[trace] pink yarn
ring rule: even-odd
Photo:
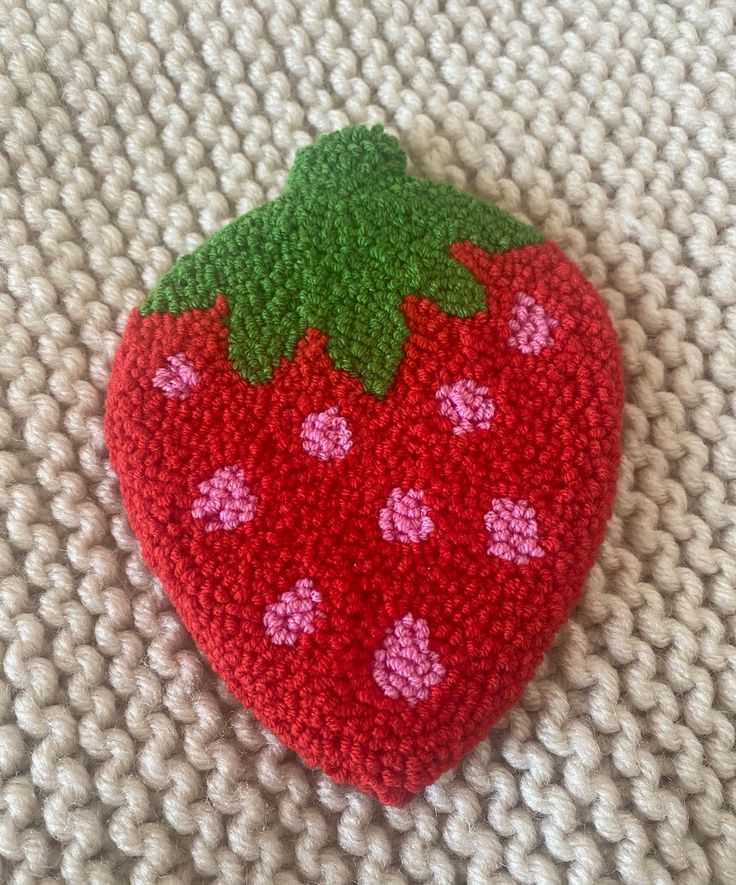
[[[199,484],[198,489],[202,496],[195,499],[191,507],[192,516],[196,519],[206,519],[205,531],[209,532],[221,529],[229,531],[253,519],[258,499],[244,482],[244,472],[239,466],[228,466],[217,469],[211,478]]]
[[[487,388],[470,379],[462,379],[450,385],[444,385],[437,390],[436,397],[440,403],[439,408],[441,416],[448,418],[453,425],[453,434],[462,435],[477,430],[488,429],[495,410],[495,406]]]
[[[544,550],[537,545],[538,530],[535,511],[526,500],[515,501],[508,498],[500,498],[491,500],[491,509],[484,517],[486,527],[490,535],[488,546],[488,553],[519,565],[528,564],[532,558],[544,557]]]
[[[325,411],[312,413],[305,418],[301,430],[301,436],[303,448],[306,453],[323,461],[343,459],[352,445],[351,432],[345,419],[339,415],[337,406],[332,406]]]
[[[200,376],[193,364],[182,352],[166,358],[168,365],[157,369],[153,376],[152,382],[153,386],[161,390],[167,397],[183,401],[189,397],[199,382]]]
[[[316,604],[321,602],[321,595],[315,590],[312,579],[304,578],[297,581],[292,589],[280,595],[277,600],[266,607],[263,621],[266,632],[272,643],[276,645],[293,645],[300,635],[313,633],[315,629]]]
[[[521,291],[517,296],[509,324],[511,334],[507,342],[510,346],[518,348],[522,353],[537,355],[553,342],[552,333],[559,325],[558,320],[548,314],[543,307],[535,302],[532,297]]]
[[[429,516],[429,508],[421,503],[425,492],[415,489],[411,489],[405,492],[399,488],[395,488],[388,497],[386,505],[380,512],[378,520],[383,538],[388,541],[397,541],[407,543],[414,543],[422,541],[429,537],[435,527],[433,522]]]
[[[375,652],[372,672],[374,679],[386,696],[396,699],[402,697],[412,706],[427,698],[430,688],[441,681],[446,672],[440,661],[439,655],[429,648],[429,630],[427,622],[422,619],[416,619],[409,613],[394,623],[388,631],[381,650]]]

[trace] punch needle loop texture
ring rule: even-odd
[[[185,625],[230,688],[279,738],[336,779],[356,785],[390,804],[401,805],[459,760],[514,701],[580,593],[611,510],[618,459],[622,390],[617,342],[599,295],[557,247],[498,208],[443,185],[408,176],[399,143],[380,128],[357,127],[331,133],[298,153],[282,196],[237,219],[175,264],[131,317],[113,366],[105,428],[111,457],[143,555],[170,595]]]

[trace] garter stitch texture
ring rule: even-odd
[[[732,4],[699,0],[556,2],[382,2],[149,0],[9,0],[0,4],[0,879],[10,883],[329,885],[632,883],[732,884],[736,875],[734,616],[736,605],[734,199],[736,176],[736,52]],[[111,360],[130,312],[174,263],[230,220],[280,195],[296,149],[347,125],[379,123],[398,136],[415,174],[494,202],[556,242],[601,292],[619,337],[626,383],[621,465],[613,518],[581,599],[520,700],[463,761],[402,809],[391,808],[306,766],[229,694],[200,655],[138,552],[107,457],[101,426]]]
[[[237,219],[175,265],[130,319],[109,380],[105,427],[112,465],[145,560],[161,579],[187,629],[234,694],[306,761],[388,803],[401,805],[459,760],[516,700],[581,591],[611,511],[618,462],[622,389],[618,344],[601,300],[564,253],[511,216],[452,188],[407,176],[400,144],[377,126],[340,129],[298,153],[282,196]]]

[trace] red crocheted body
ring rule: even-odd
[[[556,247],[546,243],[491,256],[465,243],[451,251],[485,285],[488,309],[467,320],[445,315],[429,302],[409,297],[402,308],[411,333],[395,380],[384,400],[366,392],[357,379],[332,367],[322,334],[311,330],[267,384],[250,385],[228,363],[226,303],[220,298],[213,309],[131,317],[116,358],[108,393],[106,436],[130,520],[148,564],[161,579],[185,625],[232,692],[287,744],[337,780],[353,783],[389,804],[401,804],[457,761],[516,700],[581,591],[611,510],[618,459],[622,388],[616,339],[599,295]]]

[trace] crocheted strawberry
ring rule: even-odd
[[[496,208],[444,186],[408,177],[399,144],[377,128],[332,133],[299,152],[282,196],[232,223],[174,266],[129,321],[110,379],[105,432],[129,517],[146,560],[163,583],[189,632],[233,692],[306,761],[393,804],[401,804],[457,761],[515,701],[582,589],[610,512],[618,457],[622,387],[616,339],[599,296],[558,248]]]

